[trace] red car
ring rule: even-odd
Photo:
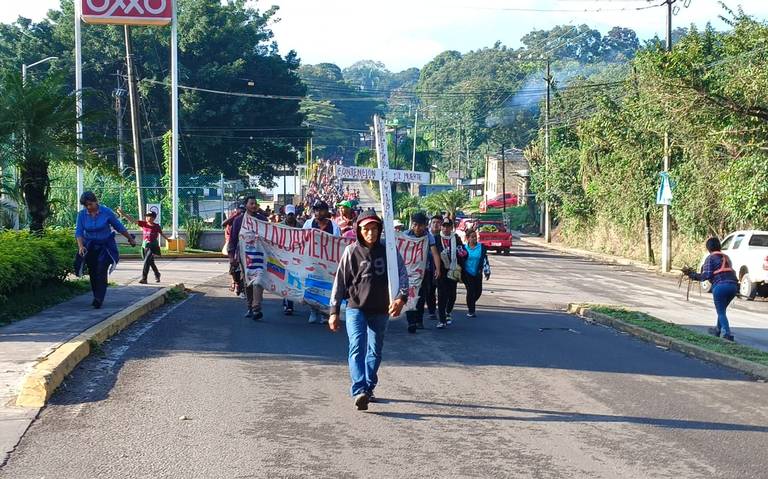
[[[513,193],[508,192],[506,193],[497,195],[497,196],[489,200],[484,200],[480,203],[479,207],[481,212],[486,212],[490,208],[503,208],[506,203],[506,207],[513,207],[518,205],[518,196]]]
[[[478,233],[478,241],[482,244],[489,250],[494,250],[498,253],[508,255],[512,246],[512,235],[506,228],[502,222],[489,220],[481,220],[470,218],[466,218],[459,221],[456,231],[462,240],[465,241],[465,230],[471,227],[476,229]]]

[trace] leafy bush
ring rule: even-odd
[[[200,244],[200,240],[202,235],[205,224],[203,219],[198,217],[192,217],[187,220],[185,224],[187,235],[188,246],[195,249],[199,248]]]
[[[47,229],[42,236],[37,236],[25,231],[8,231],[0,232],[0,310],[5,302],[11,300],[14,292],[19,291],[28,291],[43,287],[54,281],[59,282],[64,280],[68,274],[73,273],[73,259],[77,250],[76,241],[72,230],[64,229]]]

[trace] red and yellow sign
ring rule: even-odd
[[[173,0],[80,0],[82,7],[82,20],[87,23],[100,24],[154,25],[158,26],[169,25],[172,21]]]

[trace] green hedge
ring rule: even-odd
[[[5,301],[12,300],[13,292],[18,291],[27,291],[43,287],[52,281],[61,282],[73,271],[73,262],[77,247],[72,229],[49,229],[41,236],[35,236],[26,231],[6,231],[0,232],[0,308]]]

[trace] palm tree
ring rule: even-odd
[[[466,190],[451,190],[434,193],[424,198],[421,205],[431,213],[446,213],[448,217],[455,220],[458,211],[466,207],[469,202],[468,194]]]
[[[30,220],[29,230],[33,232],[41,232],[50,213],[49,195],[50,190],[49,164],[59,161],[76,161],[76,149],[78,141],[76,135],[76,95],[68,92],[64,76],[60,73],[54,73],[41,80],[33,82],[23,82],[17,72],[7,72],[0,80],[0,141],[6,145],[10,161],[18,168],[21,194]]]

